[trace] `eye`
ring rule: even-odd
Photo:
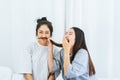
[[[69,35],[72,35],[72,33],[69,33]]]
[[[38,33],[42,34],[44,32],[41,31]]]
[[[51,33],[47,31],[44,33],[48,34]]]

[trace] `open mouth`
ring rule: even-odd
[[[69,42],[69,39],[67,39],[67,42]]]

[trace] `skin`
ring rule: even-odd
[[[62,42],[64,50],[64,65],[63,63],[64,71],[64,76],[66,76],[68,65],[69,67],[70,61],[70,56],[72,56],[72,51],[75,41],[75,33],[73,29],[69,29],[68,31],[63,38],[63,42]]]
[[[36,36],[38,40],[38,43],[43,46],[48,46],[48,50],[49,52],[53,52],[53,50],[49,47],[52,47],[50,43],[49,38],[51,37],[50,32],[50,31],[47,25],[43,24],[44,25],[41,25],[37,32],[37,35]],[[26,80],[33,80],[32,75],[28,73],[27,72],[24,76]],[[51,75],[48,80],[54,80],[54,77],[55,76]],[[49,61],[47,62],[50,64],[53,64],[49,62],[51,61]],[[52,67],[53,66],[49,67],[48,68],[48,69]]]
[[[49,72],[52,72],[53,70],[53,58],[52,60],[53,56],[53,46],[49,38],[48,41],[48,66]],[[55,80],[54,77],[54,75],[50,75],[49,79],[47,80]],[[49,65],[50,65],[50,66],[49,67]]]
[[[32,77],[32,75],[27,73],[25,74],[24,75],[25,79],[28,80],[33,80]]]

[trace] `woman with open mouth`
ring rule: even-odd
[[[63,49],[61,49],[59,53],[58,53],[54,56],[50,56],[51,58],[52,63],[53,61],[53,68],[51,74],[52,76],[54,73],[55,79],[56,79],[60,72],[60,70],[62,70],[62,74],[63,80],[96,80],[95,76],[94,78],[95,73],[95,69],[91,58],[88,50],[87,47],[85,40],[84,32],[80,29],[76,27],[73,27],[69,29],[66,33],[63,38],[62,44],[60,44],[58,45],[63,47]],[[57,44],[52,42],[51,44],[52,46],[52,43],[56,45]],[[51,55],[52,55],[52,53],[48,54]],[[49,66],[51,66],[50,64]]]

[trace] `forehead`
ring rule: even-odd
[[[69,33],[74,33],[74,30],[73,29],[69,29],[68,32]]]
[[[40,26],[38,30],[46,31],[50,31],[47,25],[45,24],[44,24]]]

